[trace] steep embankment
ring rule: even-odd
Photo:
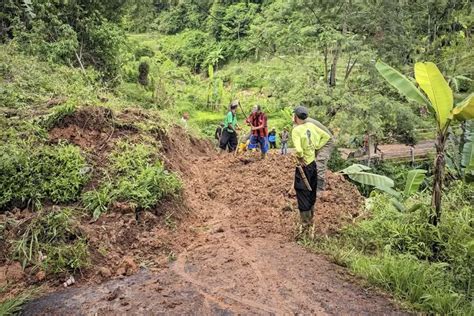
[[[307,252],[296,244],[293,237],[295,220],[294,203],[287,193],[291,185],[293,168],[290,158],[272,154],[265,162],[229,157],[218,157],[210,151],[202,150],[204,144],[191,145],[196,140],[189,140],[185,134],[168,138],[163,147],[171,167],[181,173],[185,182],[184,201],[187,211],[176,231],[172,236],[176,251],[170,258],[172,262],[167,266],[154,272],[144,269],[131,277],[120,277],[98,285],[87,285],[58,292],[32,302],[25,308],[25,314],[115,314],[119,313],[138,314],[149,313],[188,314],[403,314],[387,297],[361,287],[340,267],[327,261],[324,257]],[[336,175],[329,174],[329,194],[324,201],[319,201],[316,220],[318,232],[330,232],[357,215],[362,201],[355,188]],[[151,248],[147,248],[150,261],[158,254]],[[140,248],[145,245],[143,240],[138,239],[135,247]],[[162,238],[160,234],[148,238]]]

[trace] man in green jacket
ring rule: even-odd
[[[314,213],[314,206],[316,201],[317,183],[316,151],[323,147],[327,143],[330,138],[328,134],[314,124],[305,121],[308,117],[308,109],[303,106],[295,107],[293,119],[295,126],[292,131],[292,139],[295,149],[295,153],[298,163],[295,173],[294,189],[295,189],[303,230],[305,230],[311,225]]]
[[[227,149],[230,153],[236,150],[238,141],[237,138],[237,118],[236,113],[238,105],[238,101],[231,103],[229,112],[226,115],[224,121],[224,125],[221,137],[220,138],[220,145],[221,153]]]
[[[326,180],[325,182],[326,177],[327,165],[332,153],[334,146],[333,136],[329,129],[317,120],[312,118],[308,117],[305,121],[313,124],[330,136],[330,137],[326,144],[321,148],[317,151],[316,156],[318,179],[317,191],[326,191]]]

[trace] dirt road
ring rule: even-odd
[[[98,285],[72,288],[43,297],[28,304],[24,310],[24,315],[53,314],[93,315],[142,314],[210,315],[257,314],[267,315],[314,314],[320,315],[405,314],[385,296],[363,288],[354,281],[343,268],[331,263],[321,256],[308,252],[295,243],[293,237],[295,215],[286,193],[291,184],[292,165],[290,159],[282,159],[275,155],[263,163],[250,160],[240,161],[228,157],[215,162],[214,158],[198,157],[182,170],[186,185],[184,201],[195,216],[183,221],[180,228],[185,246],[168,268],[156,273],[143,270],[133,276],[114,279]],[[349,219],[357,215],[358,198],[347,183],[343,183],[337,176],[331,176],[329,185],[333,197],[319,202],[318,231],[329,231],[343,218]],[[331,205],[340,205],[340,208],[331,213]],[[343,186],[346,195],[336,192]]]

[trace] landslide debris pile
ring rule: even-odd
[[[245,205],[240,206],[244,209],[257,209],[256,216],[264,216],[265,211],[270,212],[280,210],[284,213],[290,211],[297,211],[296,199],[292,190],[295,166],[292,156],[281,156],[278,152],[273,152],[268,155],[268,159],[260,161],[256,157],[241,157],[231,168],[234,175],[235,190],[239,192],[246,192],[249,198],[245,200]],[[316,231],[320,234],[334,234],[344,225],[353,221],[356,217],[360,216],[363,203],[363,198],[354,185],[344,179],[342,175],[327,171],[327,191],[318,195],[314,220]],[[284,234],[293,236],[294,220],[289,222],[284,214]],[[272,215],[281,217],[277,212]],[[229,191],[230,201],[232,202],[231,194]],[[271,229],[277,229],[270,224]]]
[[[72,273],[80,284],[104,280],[116,276],[135,274],[140,265],[153,269],[163,267],[174,254],[178,221],[186,209],[180,198],[189,156],[206,155],[209,149],[208,142],[192,137],[180,127],[163,123],[157,112],[132,108],[116,111],[100,106],[84,106],[58,116],[47,127],[41,130],[41,137],[29,137],[26,141],[18,140],[21,148],[29,151],[21,152],[15,147],[11,154],[21,153],[20,159],[14,156],[7,162],[25,173],[17,176],[38,181],[27,188],[47,183],[51,186],[46,193],[53,192],[60,194],[71,191],[67,199],[57,200],[37,190],[25,193],[25,199],[10,199],[0,214],[0,286],[6,288],[0,295],[0,301],[14,296],[30,286],[44,284],[45,291],[58,288]],[[23,126],[11,124],[12,133],[20,139]],[[55,173],[56,169],[74,170],[74,173]],[[11,183],[2,178],[2,185],[13,188]],[[11,148],[18,145],[14,142],[0,144]],[[61,156],[55,160],[42,160],[51,156]],[[34,179],[26,172],[39,174]],[[37,199],[27,196],[42,193]],[[63,149],[66,154],[62,151],[52,151],[56,148]],[[36,132],[28,130],[24,134],[30,134]]]
[[[132,109],[113,111],[105,107],[85,106],[59,118],[48,128],[46,139],[48,146],[72,146],[78,150],[88,164],[79,171],[87,174],[87,182],[79,188],[80,196],[73,200],[60,203],[48,200],[42,201],[41,210],[32,210],[31,205],[15,205],[0,215],[1,231],[0,284],[7,287],[0,300],[11,297],[32,286],[42,284],[45,292],[58,289],[70,275],[74,275],[78,284],[82,285],[104,281],[110,278],[133,274],[143,267],[153,271],[166,267],[171,260],[195,238],[197,232],[192,229],[200,210],[210,201],[223,205],[232,205],[235,223],[246,227],[245,235],[265,237],[265,233],[279,234],[289,240],[293,238],[295,218],[295,200],[288,192],[292,184],[294,166],[291,157],[271,153],[266,161],[229,156],[218,157],[209,142],[193,137],[183,128],[174,125],[164,130],[157,112]],[[329,234],[336,232],[341,226],[358,216],[363,200],[356,188],[339,175],[328,173],[328,192],[318,201],[315,221],[318,233]],[[160,187],[164,190],[175,183],[176,179],[183,183],[182,193],[165,195],[158,201],[153,190],[136,192],[149,185],[147,176],[150,172],[159,174],[167,180]],[[52,246],[65,251],[51,252]],[[90,210],[90,200],[83,197],[87,196],[95,203]],[[203,189],[203,194],[189,194]],[[177,178],[166,178],[175,172]],[[135,171],[143,169],[143,174]]]

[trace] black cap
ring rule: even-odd
[[[304,120],[308,117],[309,113],[308,109],[306,107],[299,105],[301,106],[297,106],[293,111],[294,114],[299,118],[303,120]]]

